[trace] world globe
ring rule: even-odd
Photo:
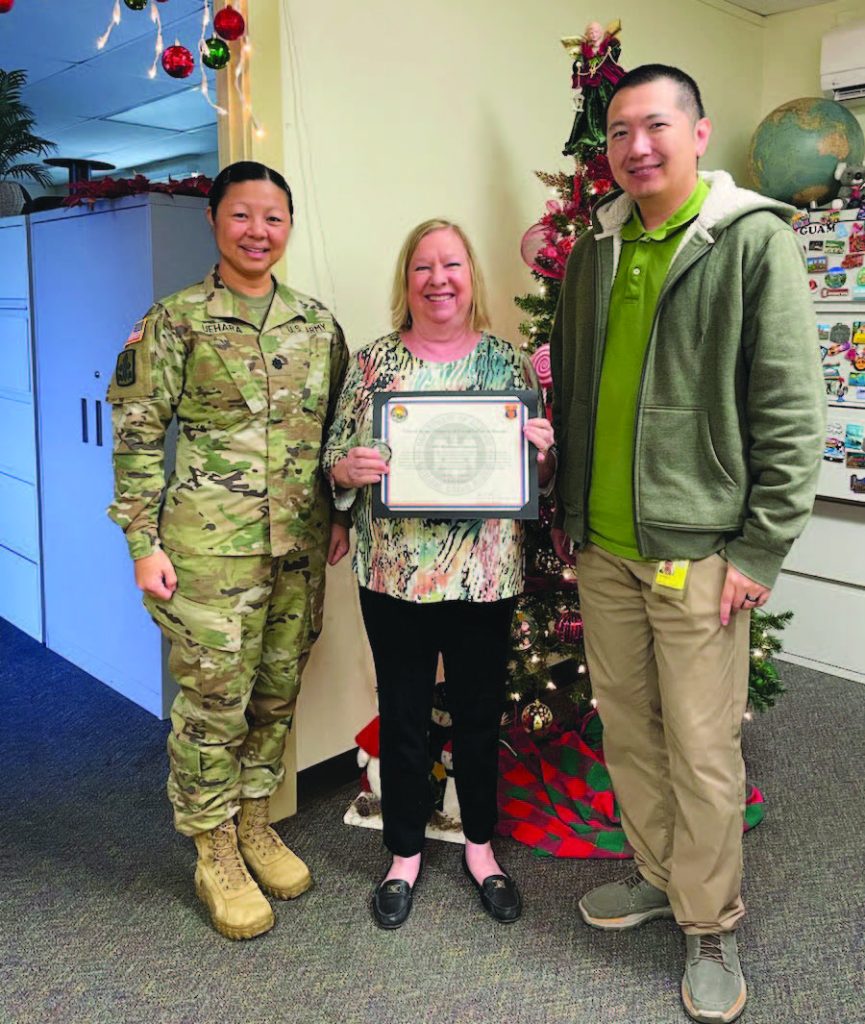
[[[841,104],[824,98],[800,98],[785,103],[770,113],[757,128],[752,139],[748,159],[748,170],[753,183],[761,194],[798,207],[806,207],[812,202],[822,204],[831,201],[837,193],[840,183],[833,178],[838,161],[854,164],[861,163],[865,152],[865,136],[856,118]]]

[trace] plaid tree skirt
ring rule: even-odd
[[[581,721],[579,729],[548,738],[539,745],[519,724],[510,729],[500,745],[499,810],[498,832],[531,847],[536,855],[577,858],[626,858],[632,856],[632,850],[624,836],[611,783],[602,753],[602,724],[596,712],[591,712]],[[762,821],[765,811],[764,797],[755,786],[749,784],[743,828],[747,831]]]

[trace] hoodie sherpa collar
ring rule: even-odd
[[[757,210],[765,210],[773,213],[786,222],[790,222],[795,212],[793,207],[737,186],[731,176],[725,171],[700,172],[700,177],[710,185],[710,191],[690,232],[702,234],[709,241],[713,241],[724,228],[742,216]],[[611,235],[619,235],[621,228],[631,215],[635,201],[623,191],[617,191],[600,202],[592,214],[595,241],[599,241]]]

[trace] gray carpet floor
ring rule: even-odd
[[[526,909],[520,922],[505,928],[486,918],[459,867],[459,847],[432,842],[412,916],[404,929],[388,933],[376,929],[367,910],[370,891],[385,862],[379,833],[342,825],[341,817],[356,788],[353,784],[310,800],[278,830],[312,868],[317,885],[296,902],[276,904],[277,925],[270,934],[249,943],[228,943],[212,930],[192,888],[193,843],[173,833],[164,793],[164,725],[0,621],[0,1024],[450,1024],[678,1024],[687,1020],[677,996],[684,941],[672,922],[656,922],[630,933],[608,934],[587,929],[579,919],[575,903],[584,889],[625,873],[628,863],[542,860],[512,841],[499,840],[499,856],[521,884]],[[865,1017],[863,826],[865,819],[865,690],[858,684],[784,665],[788,693],[777,708],[747,725],[745,744],[750,777],[765,791],[767,820],[745,838],[747,916],[739,938],[751,995],[743,1020],[751,1024],[863,1024]]]

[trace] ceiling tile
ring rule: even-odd
[[[180,92],[176,92],[152,102],[141,104],[128,110],[111,115],[110,120],[131,124],[165,128],[182,131],[203,127],[213,123],[214,114],[201,93],[200,89],[197,85]],[[215,88],[211,88],[211,97],[215,92]]]
[[[82,157],[106,160],[113,163],[112,153],[122,149],[152,145],[157,146],[166,138],[176,134],[155,129],[103,120],[85,122],[76,127],[68,128],[55,134],[54,140],[58,148],[57,155],[61,156]]]
[[[138,129],[143,132],[149,131],[152,135],[148,140],[132,143],[120,149],[112,151],[105,159],[119,167],[136,168],[155,162],[184,155],[200,155],[215,152],[217,148],[216,128],[214,127],[194,132],[180,133],[157,133],[152,129]]]
[[[831,0],[728,0],[734,5],[755,14],[765,16],[788,12],[808,7],[817,6],[833,1]]]
[[[115,28],[106,47],[100,51],[94,44],[110,22],[113,0],[21,0],[0,21],[0,68],[22,68],[29,73],[24,98],[36,115],[36,132],[57,143],[57,155],[99,158],[123,168],[171,162],[177,164],[201,162],[197,157],[217,151],[215,114],[200,94],[201,72],[197,68],[187,80],[173,80],[159,68],[154,79],[147,76],[154,59],[155,28],[147,10],[136,13],[121,5],[121,24]],[[170,46],[176,39],[196,53],[201,30],[202,0],[172,0],[159,6],[165,44]],[[216,94],[215,72],[207,71],[212,96]],[[66,182],[65,170],[51,171],[57,182]]]

